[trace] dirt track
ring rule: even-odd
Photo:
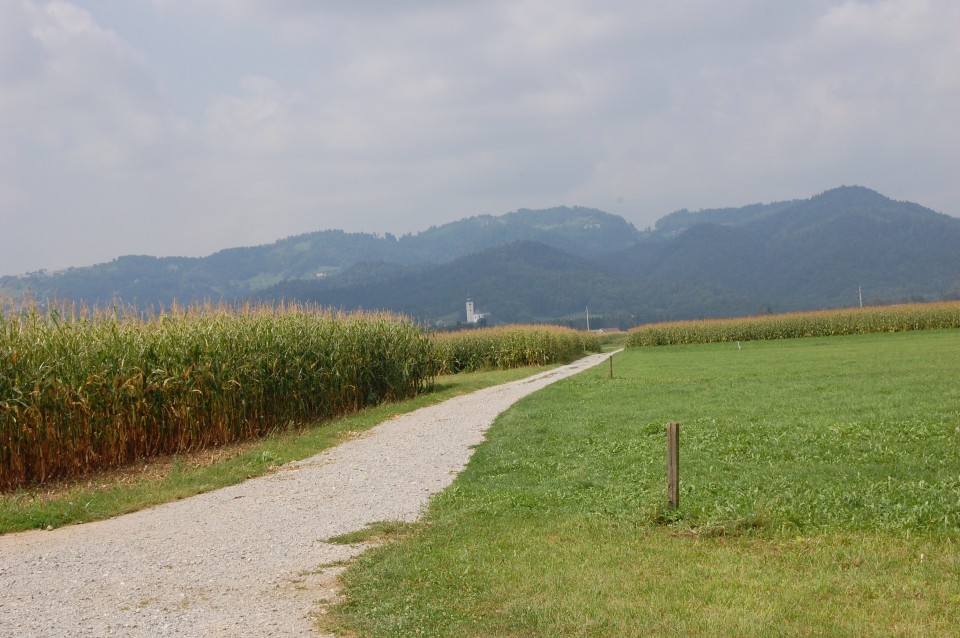
[[[495,417],[521,398],[553,382],[601,363],[610,355],[594,355],[564,367],[446,401],[385,422],[359,437],[311,458],[285,466],[273,474],[221,490],[106,521],[41,532],[28,532],[0,537],[0,637],[125,636],[315,636],[310,617],[338,569],[329,565],[357,555],[365,548],[325,543],[325,539],[383,520],[415,520],[432,495],[445,488],[463,468]]]

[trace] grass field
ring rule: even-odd
[[[323,622],[346,635],[402,636],[955,636],[960,625],[960,330],[789,340],[634,349],[616,356],[613,380],[604,366],[556,384],[522,401],[498,420],[464,473],[434,502],[421,525],[399,528],[397,541],[365,555],[343,576],[345,600]],[[681,421],[681,505],[677,511],[666,509],[664,423]]]

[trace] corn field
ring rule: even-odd
[[[571,329],[547,326],[511,326],[496,328],[473,329],[436,335],[436,348],[440,362],[441,372],[449,374],[490,369],[506,369],[527,366],[569,362],[582,356],[587,352],[599,352],[601,348],[600,339],[595,335],[576,331]]]
[[[950,328],[960,328],[960,302],[943,302],[937,303],[863,308],[730,319],[665,323],[643,326],[632,331],[628,339],[628,347],[779,339]]]
[[[102,312],[0,308],[0,490],[81,474],[91,469],[116,467],[147,456],[193,450],[259,436],[269,431],[349,412],[384,401],[410,397],[431,386],[438,369],[434,341],[409,320],[386,314],[341,314],[294,306],[279,308],[248,307],[237,309],[206,305],[147,319],[121,310]]]

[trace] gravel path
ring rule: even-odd
[[[304,461],[289,464],[273,474],[231,487],[110,520],[52,530],[0,536],[0,637],[119,636],[265,637],[315,635],[310,614],[318,609],[317,601],[331,596],[337,563],[361,553],[365,547],[328,544],[323,540],[383,520],[415,520],[431,497],[451,483],[498,414],[529,393],[603,362],[609,354],[589,356],[575,363],[521,380],[482,390],[387,421],[363,435]]]

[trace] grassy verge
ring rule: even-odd
[[[960,376],[960,331],[952,330],[767,342],[636,349],[617,356],[616,378],[608,380],[602,366],[528,397],[499,419],[463,474],[433,504],[423,525],[399,542],[365,554],[343,577],[345,600],[324,621],[339,632],[375,636],[951,636],[960,624]],[[681,421],[681,506],[676,512],[665,509],[664,422]]]
[[[262,475],[287,462],[309,457],[391,417],[468,392],[531,375],[545,368],[520,369],[445,376],[438,379],[434,390],[411,400],[378,406],[329,422],[322,422],[300,431],[277,433],[248,443],[186,456],[167,456],[133,468],[92,474],[78,481],[63,482],[34,489],[22,489],[0,495],[0,533],[5,533],[99,520],[190,496],[240,482],[251,477]]]

